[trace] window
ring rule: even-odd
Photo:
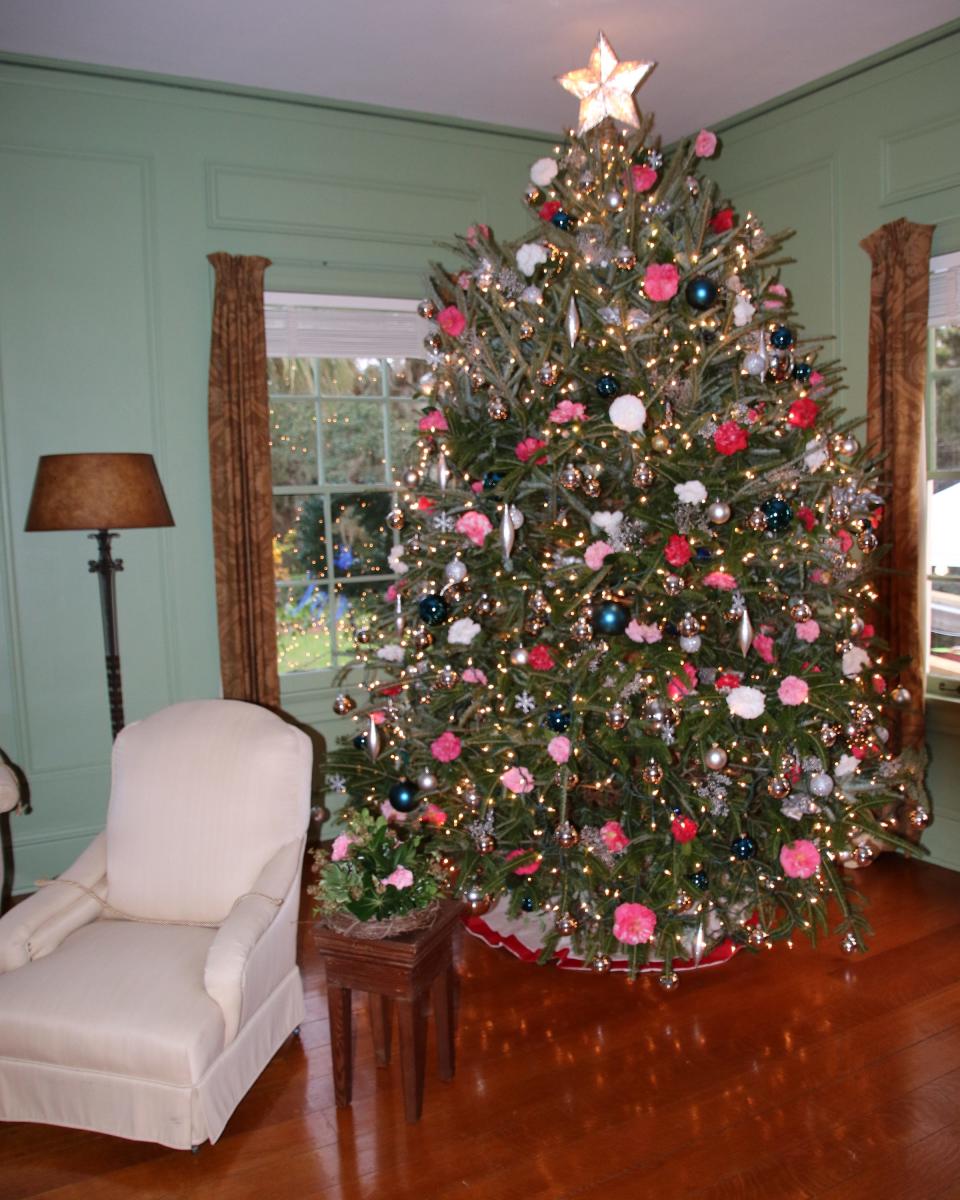
[[[388,556],[397,536],[386,527],[386,515],[393,505],[396,468],[416,434],[421,405],[419,382],[428,369],[422,358],[426,323],[417,316],[413,301],[267,293],[265,300],[270,403],[278,660],[281,675],[340,667],[352,659],[355,633],[393,580]]]
[[[937,257],[931,261],[927,394],[927,458],[926,557],[929,636],[927,670],[930,689],[936,694],[960,694],[960,253]]]

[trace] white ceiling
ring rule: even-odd
[[[960,0],[651,0],[0,0],[0,50],[416,110],[555,133],[576,122],[577,101],[554,84],[554,76],[584,65],[601,28],[622,59],[656,59],[660,64],[639,94],[641,107],[658,112],[658,128],[667,141],[742,111],[960,16]]]

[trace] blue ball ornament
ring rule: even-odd
[[[690,883],[700,891],[706,890],[709,881],[706,872],[702,870],[698,870],[689,876]]]
[[[712,557],[711,551],[706,547],[696,547],[696,558],[700,561],[709,561]]]
[[[608,374],[604,374],[597,379],[596,384],[596,391],[601,397],[608,398],[614,397],[619,393],[620,387],[619,382],[615,376]]]
[[[418,608],[421,619],[428,625],[434,626],[442,624],[446,620],[448,613],[448,606],[446,601],[441,595],[433,593],[424,596],[419,600]]]
[[[770,333],[770,341],[772,345],[778,349],[788,349],[794,344],[794,335],[791,329],[784,325],[779,325]]]
[[[781,532],[789,526],[793,517],[793,511],[791,505],[784,499],[775,497],[767,500],[760,506],[766,517],[766,529],[771,532]]]
[[[561,733],[567,730],[570,726],[572,718],[570,712],[560,707],[555,707],[548,710],[545,719],[546,726],[555,732]]]
[[[696,276],[688,282],[685,289],[685,295],[688,305],[697,311],[704,311],[708,309],[716,302],[718,292],[717,283],[705,276]]]
[[[731,850],[735,857],[741,861],[745,861],[754,857],[756,853],[756,844],[753,838],[747,835],[742,835],[732,840]]]
[[[521,909],[525,912],[532,912],[535,908],[535,902],[533,897],[529,895],[525,895],[521,898],[520,905]]]
[[[488,471],[483,474],[482,483],[483,489],[489,491],[495,489],[502,480],[503,476],[502,472],[492,471]]]
[[[397,811],[407,813],[413,810],[418,805],[418,786],[414,781],[407,779],[401,779],[392,785],[388,794],[390,803]]]
[[[802,384],[809,382],[812,372],[812,365],[806,362],[796,362],[793,367],[792,372],[793,379]]]
[[[607,601],[598,606],[593,617],[592,624],[595,632],[602,635],[618,635],[624,632],[630,620],[630,611],[627,606],[613,601]]]
[[[364,750],[367,745],[367,737],[366,733],[359,733],[352,740],[353,746],[358,750]]]
[[[550,219],[552,224],[559,229],[566,231],[570,229],[574,224],[573,219],[568,213],[560,208]]]

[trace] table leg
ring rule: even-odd
[[[406,1122],[413,1123],[420,1119],[423,1098],[425,1055],[425,1020],[422,995],[398,1000],[398,1016],[399,1038]]]
[[[442,969],[435,978],[431,987],[432,1002],[434,1014],[437,1049],[438,1073],[440,1079],[449,1080],[453,1078],[455,1069],[455,1021],[453,999],[454,972],[452,962]]]
[[[328,985],[328,1008],[334,1081],[335,1101],[337,1107],[349,1106],[352,1094],[352,1041],[351,1018],[351,989],[343,987]]]
[[[368,1008],[376,1061],[381,1066],[389,1064],[391,1056],[392,1022],[392,1002],[389,996],[368,992]]]

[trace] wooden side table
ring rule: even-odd
[[[392,1011],[396,1001],[401,1065],[406,1121],[417,1122],[422,1112],[426,1027],[424,996],[430,991],[435,1021],[439,1078],[449,1081],[454,1075],[453,933],[463,908],[457,901],[445,901],[432,927],[381,940],[358,939],[318,926],[314,938],[325,963],[335,1096],[337,1107],[349,1106],[352,1092],[351,995],[353,988],[367,992],[376,1061],[382,1067],[390,1062]]]

